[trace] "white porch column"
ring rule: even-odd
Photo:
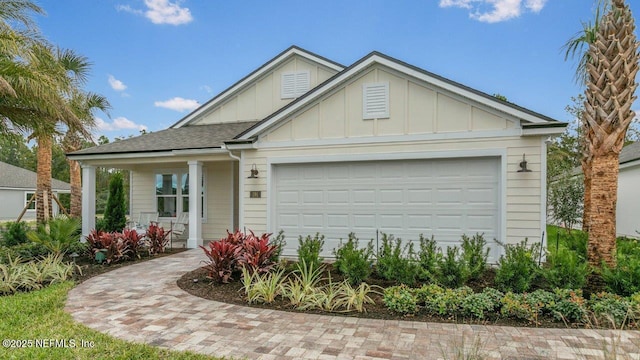
[[[189,169],[189,236],[187,242],[187,248],[195,248],[199,245],[203,245],[202,230],[202,204],[201,200],[202,188],[202,162],[198,161],[188,161]]]
[[[95,166],[87,165],[82,165],[82,237],[81,242],[86,242],[85,237],[89,235],[90,231],[95,228],[95,221],[96,209],[95,205],[96,187],[96,170]]]

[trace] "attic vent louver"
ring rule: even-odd
[[[306,93],[310,88],[310,71],[300,71],[298,72],[286,72],[281,75],[281,99],[287,99],[296,98]]]
[[[389,82],[382,82],[380,83],[373,83],[363,84],[363,119],[388,118],[389,116]]]

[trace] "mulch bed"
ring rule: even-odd
[[[185,291],[193,295],[204,299],[250,307],[270,309],[285,311],[338,316],[394,320],[404,320],[430,322],[493,325],[560,328],[567,328],[565,324],[556,322],[551,319],[539,319],[539,324],[533,324],[508,318],[504,318],[497,315],[487,319],[450,318],[419,313],[411,316],[403,316],[387,309],[382,301],[382,294],[373,294],[372,298],[376,303],[366,305],[366,312],[332,313],[319,310],[298,310],[292,307],[289,302],[278,297],[273,304],[248,304],[244,297],[240,276],[236,275],[233,281],[227,284],[219,284],[214,282],[208,277],[207,272],[204,268],[199,268],[185,274],[177,281],[177,285]],[[476,291],[492,284],[495,275],[492,271],[488,271],[486,276],[468,285]],[[388,281],[373,276],[367,280],[367,284],[385,287],[395,285]],[[330,273],[333,282],[340,282],[345,278],[328,264],[327,268]]]

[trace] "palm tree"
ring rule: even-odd
[[[63,100],[59,95],[59,85],[58,80],[48,67],[42,66],[44,41],[40,36],[31,15],[45,13],[42,9],[30,0],[0,0],[0,133],[13,132],[23,130],[32,130],[36,128],[50,128],[53,124],[47,124],[47,119],[35,114],[44,114],[49,118],[53,118],[68,115],[69,109],[62,104]]]
[[[579,55],[578,64],[576,68],[575,79],[580,85],[586,85],[588,80],[587,69],[587,64],[591,63],[592,59],[589,51],[585,51],[591,44],[595,43],[601,20],[603,8],[609,4],[608,1],[599,1],[596,7],[594,22],[582,22],[582,30],[575,34],[563,47],[565,50],[565,61],[570,58],[574,58]],[[589,221],[591,210],[591,162],[592,158],[589,151],[588,140],[591,133],[587,123],[584,119],[584,111],[581,111],[578,115],[581,125],[578,132],[581,152],[581,165],[584,181],[584,198],[583,207],[582,230],[589,233]]]
[[[51,167],[52,155],[52,144],[54,135],[61,133],[60,124],[64,125],[71,131],[75,131],[89,137],[88,129],[75,111],[73,102],[74,96],[80,92],[79,87],[85,82],[90,64],[86,57],[81,56],[70,50],[54,49],[50,47],[42,46],[37,53],[41,56],[37,64],[38,68],[49,73],[56,82],[58,93],[58,97],[62,100],[61,105],[64,109],[61,117],[55,117],[39,112],[35,113],[45,119],[43,126],[35,127],[32,135],[37,141],[37,178],[36,201],[36,220],[40,223],[45,222],[52,217]]]
[[[587,130],[586,143],[588,153],[591,157],[590,173],[591,177],[589,200],[591,209],[588,221],[589,227],[588,254],[589,263],[594,266],[600,266],[603,262],[610,266],[615,266],[616,244],[616,210],[619,164],[619,154],[623,146],[627,130],[635,115],[631,108],[636,97],[634,93],[638,85],[635,80],[638,72],[640,55],[638,51],[639,43],[634,33],[635,29],[634,19],[630,9],[624,0],[614,0],[599,24],[594,41],[590,43],[588,52],[589,60],[586,64],[587,76],[585,96],[584,126]]]
[[[86,127],[89,128],[94,126],[94,121],[93,112],[96,110],[107,112],[110,107],[108,100],[103,96],[93,93],[76,93],[71,100],[71,105],[79,119],[83,121]],[[82,195],[81,184],[81,169],[78,162],[67,158],[70,169],[71,198],[70,203],[70,215],[73,217],[81,217],[81,208],[82,204],[81,199]],[[68,153],[82,149],[83,145],[88,142],[93,143],[92,139],[87,137],[80,131],[69,129],[65,134],[62,144],[64,151]]]

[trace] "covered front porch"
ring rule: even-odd
[[[104,168],[129,170],[129,180],[130,186],[127,206],[130,220],[137,220],[140,213],[157,213],[159,224],[168,230],[182,213],[188,213],[188,221],[186,235],[186,248],[193,248],[215,239],[225,236],[227,230],[232,231],[238,227],[238,160],[225,149],[210,150],[205,154],[178,154],[174,151],[170,154],[128,154],[128,158],[110,159],[94,159],[81,160],[82,172],[82,232],[85,237],[96,227],[96,169],[100,167]]]

